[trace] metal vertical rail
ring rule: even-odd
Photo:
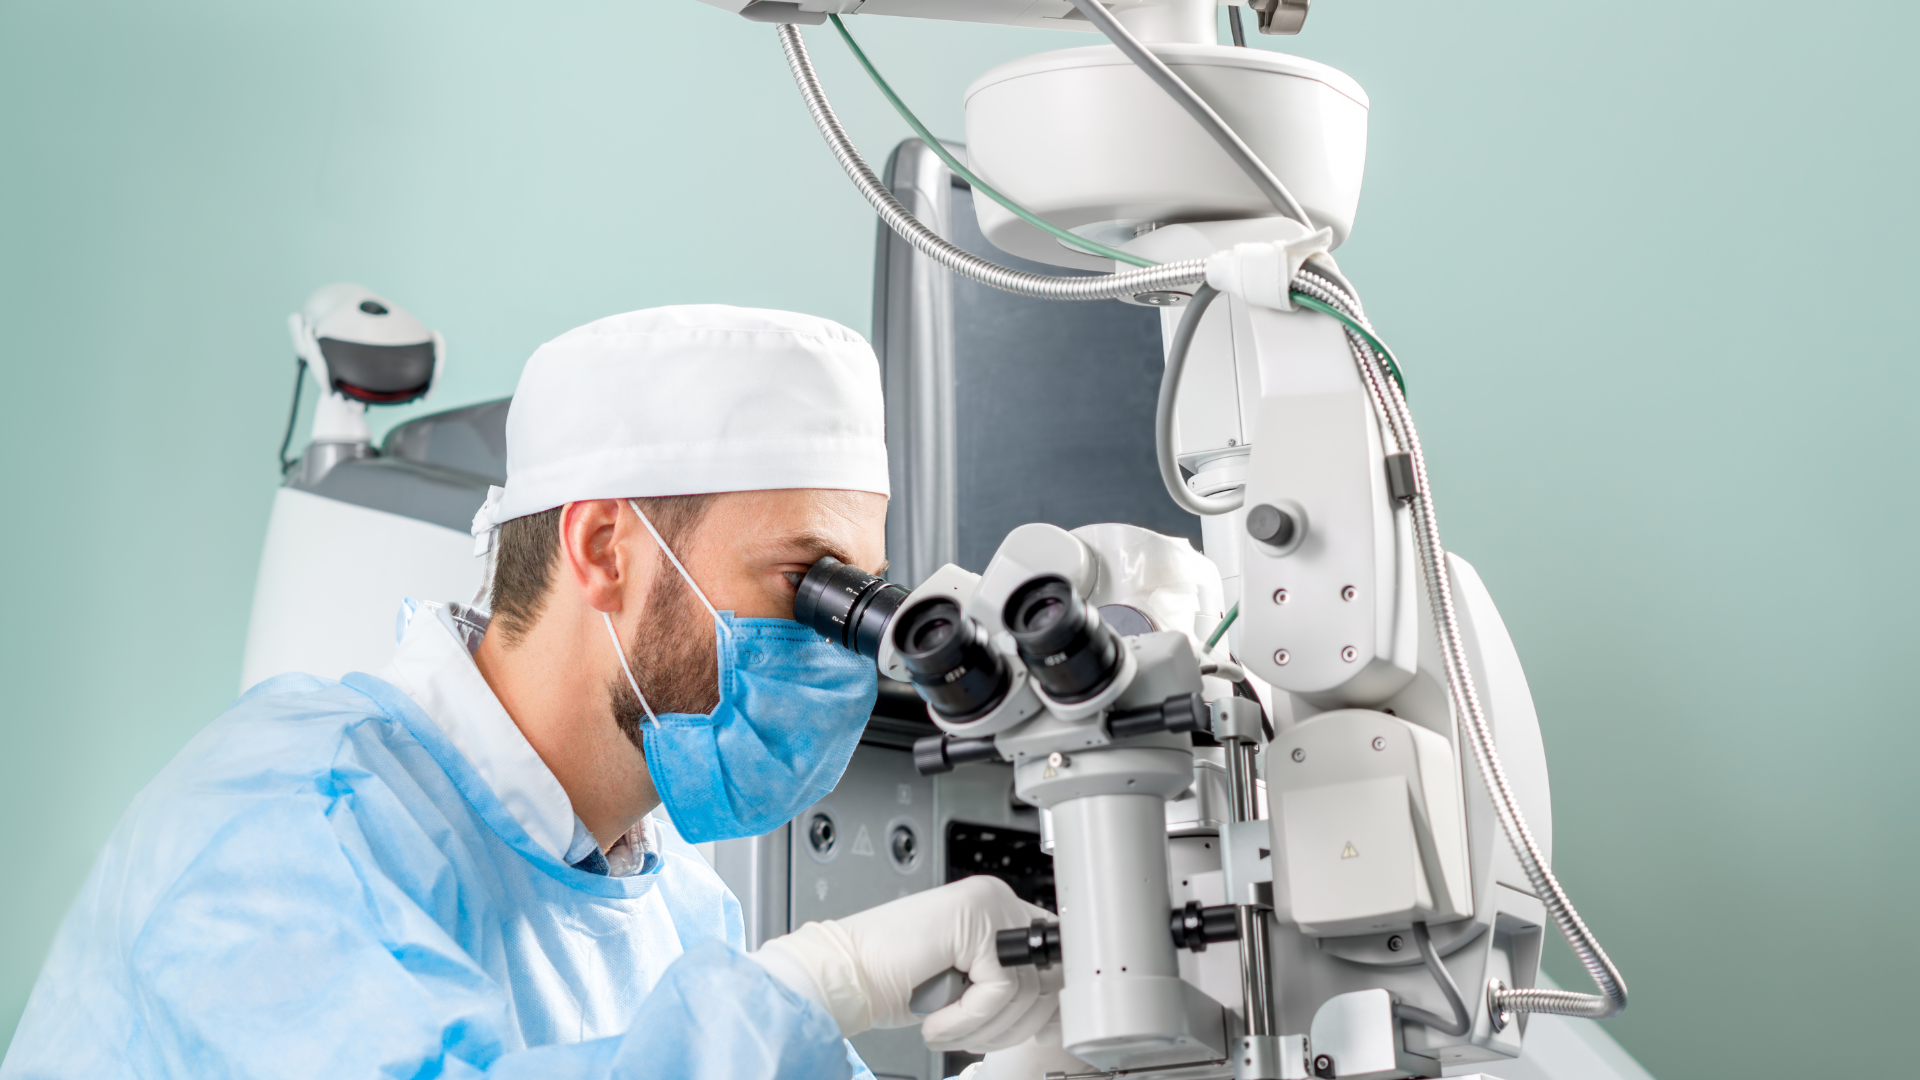
[[[1238,906],[1236,914],[1242,975],[1243,1014],[1247,1035],[1264,1036],[1275,1034],[1276,1019],[1271,996],[1270,960],[1265,913],[1259,905],[1245,904]],[[1255,820],[1257,816],[1256,763],[1258,744],[1239,738],[1225,739],[1227,775],[1233,820],[1239,822]]]

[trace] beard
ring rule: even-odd
[[[717,630],[712,616],[681,577],[657,554],[655,583],[646,600],[640,630],[627,655],[628,666],[655,714],[679,713],[705,714],[717,707],[719,701],[716,646]],[[645,710],[628,683],[624,672],[615,672],[609,684],[612,718],[629,741],[644,753]]]

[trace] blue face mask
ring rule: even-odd
[[[877,695],[877,675],[872,663],[790,619],[736,619],[731,612],[717,612],[636,503],[629,503],[672,564],[715,619],[720,701],[711,714],[655,714],[641,692],[609,615],[602,613],[627,680],[648,718],[644,741],[651,778],[677,830],[694,844],[763,834],[789,821],[835,788],[857,744]]]

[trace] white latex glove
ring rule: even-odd
[[[1052,918],[1047,911],[1019,900],[1001,879],[980,875],[911,895],[840,920],[807,923],[795,932],[769,941],[752,956],[778,980],[827,1009],[847,1037],[872,1028],[906,1027],[920,1021],[908,1008],[912,991],[922,983],[952,967],[966,973],[973,983],[957,1001],[925,1017],[921,1035],[931,1049],[986,1052],[1027,1042],[1055,1013],[1058,997],[1045,990],[1033,967],[1002,968],[995,953],[996,931],[1029,926],[1035,918]]]
[[[1029,1080],[1051,1074],[1080,1075],[1101,1072],[1098,1068],[1066,1052],[1062,1047],[1062,1029],[1056,1014],[1028,1042],[988,1054],[983,1061],[969,1067],[958,1080]]]

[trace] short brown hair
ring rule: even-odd
[[[564,506],[509,520],[501,525],[491,595],[492,617],[508,647],[518,645],[540,617],[552,583],[560,552],[559,527]],[[638,498],[647,516],[676,555],[684,556],[682,541],[696,530],[714,496],[707,494]]]

